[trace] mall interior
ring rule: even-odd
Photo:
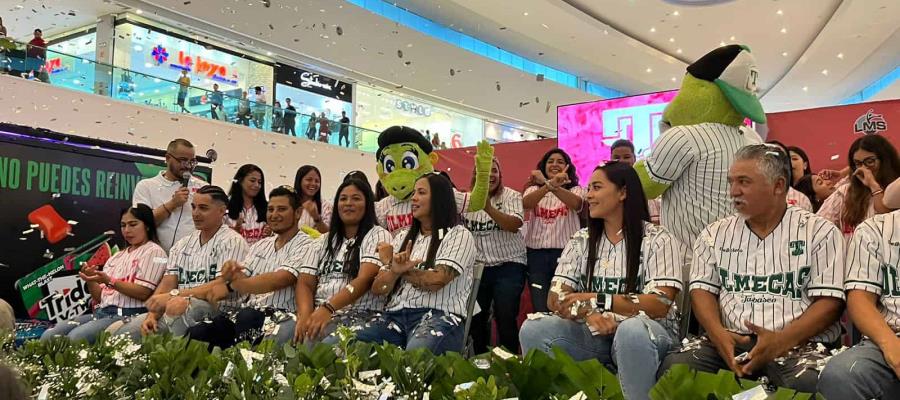
[[[0,216],[0,398],[90,398],[621,399],[718,398],[809,398],[891,398],[900,388],[900,253],[896,248],[900,201],[900,160],[894,147],[900,145],[900,2],[879,0],[5,0],[0,7]],[[772,192],[787,197],[787,209],[758,233],[748,207]],[[762,180],[746,183],[734,168],[757,156]],[[729,217],[747,221],[742,233],[714,231],[712,223]],[[839,369],[866,356],[876,355],[865,378]],[[801,233],[821,219],[836,241],[816,245],[820,232]],[[191,264],[204,263],[200,283],[184,277]],[[706,364],[672,361],[674,353],[713,360]],[[244,238],[238,249],[220,244],[226,234]],[[256,326],[244,330],[246,310],[259,314]],[[797,273],[801,296],[782,286]],[[140,245],[129,224],[147,225]],[[803,208],[802,222],[780,218]],[[210,229],[204,213],[221,211]],[[763,142],[772,144],[758,155],[751,147]],[[370,320],[352,319],[364,307]],[[277,197],[290,198],[284,215]]]

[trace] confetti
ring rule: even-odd
[[[837,154],[833,155],[832,155],[830,159],[833,160],[837,160],[839,157],[839,155]]]
[[[22,235],[25,235],[33,233],[36,230],[32,228],[22,232]]]
[[[541,289],[543,288],[542,286],[538,284],[532,283],[531,286],[537,289]]]
[[[78,223],[78,222],[73,220],[69,220],[66,222],[70,225],[77,225]],[[112,179],[112,176],[111,177]]]
[[[499,81],[496,81],[496,89],[497,91],[501,91],[501,86]]]
[[[539,82],[543,82],[545,78],[545,75],[543,74],[537,74],[536,76],[536,80]]]
[[[397,54],[399,58],[403,58],[403,54],[402,50],[397,50]]]
[[[336,29],[336,31],[337,35],[341,36],[343,34],[343,30],[341,26],[337,26]]]
[[[494,347],[492,351],[492,353],[504,360],[507,360],[515,357],[515,355],[505,350],[500,347]]]

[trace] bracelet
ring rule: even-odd
[[[167,208],[166,203],[163,203],[162,206],[167,212],[170,216],[172,213],[172,211],[168,209],[168,206]]]
[[[105,283],[104,286],[106,286],[108,288],[115,290],[115,284],[118,280],[115,278],[110,278],[110,282],[109,283]]]
[[[322,302],[322,307],[326,308],[333,316],[336,312],[336,311],[335,307],[328,302],[327,301],[323,303]]]
[[[873,197],[884,193],[884,190],[882,189],[880,190],[878,190],[871,193],[873,194],[871,194]]]

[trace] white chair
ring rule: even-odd
[[[464,357],[469,357],[475,354],[471,354],[473,345],[472,340],[469,334],[471,326],[472,318],[475,314],[475,307],[477,304],[477,297],[483,272],[485,267],[483,263],[476,262],[474,266],[472,287],[467,301],[465,322],[464,329],[464,341],[461,353]]]

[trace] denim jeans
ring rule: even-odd
[[[157,333],[161,334],[170,332],[175,336],[183,336],[187,334],[187,330],[199,322],[216,315],[217,311],[208,302],[194,298],[189,298],[189,305],[184,315],[175,317],[161,316],[157,322]],[[132,317],[129,321],[116,331],[115,335],[125,335],[130,337],[136,342],[140,342],[142,337],[141,327],[147,316],[146,312]]]
[[[356,331],[358,341],[379,343],[387,342],[409,350],[420,348],[426,348],[436,355],[451,351],[460,352],[464,342],[464,328],[463,319],[455,315],[434,309],[422,308],[412,308],[395,311],[387,311],[375,316],[372,320],[362,325],[362,329]]]
[[[592,335],[586,323],[564,319],[555,315],[545,314],[542,318],[526,320],[521,329],[520,337],[524,354],[534,348],[552,355],[552,347],[559,347],[575,360],[597,359],[602,363],[613,366],[617,369],[620,382],[625,399],[648,399],[650,389],[657,383],[656,372],[662,360],[676,342],[672,334],[656,321],[644,316],[633,317],[620,322],[613,336]]]
[[[896,398],[900,393],[900,380],[895,374],[891,366],[887,363],[881,350],[876,344],[868,339],[864,339],[857,345],[831,358],[819,376],[818,391],[827,399],[881,399]]]
[[[549,294],[551,281],[555,273],[559,257],[562,255],[563,249],[529,249],[527,251],[528,279],[530,287],[531,300],[534,312],[548,312],[547,299]]]
[[[520,298],[525,282],[525,266],[519,263],[509,262],[498,265],[485,267],[477,294],[477,299],[481,312],[473,316],[471,331],[475,354],[481,354],[488,351],[492,332],[490,319],[491,313],[496,322],[498,334],[498,344],[515,353],[519,353],[519,345],[517,319],[519,311]]]
[[[100,333],[117,321],[125,319],[127,317],[139,314],[147,310],[144,308],[121,308],[113,306],[108,306],[97,310],[92,314],[88,314],[82,315],[71,320],[58,323],[55,327],[49,329],[42,334],[41,340],[47,340],[56,336],[66,336],[71,340],[75,341],[80,340],[86,340],[91,343],[95,342]]]

